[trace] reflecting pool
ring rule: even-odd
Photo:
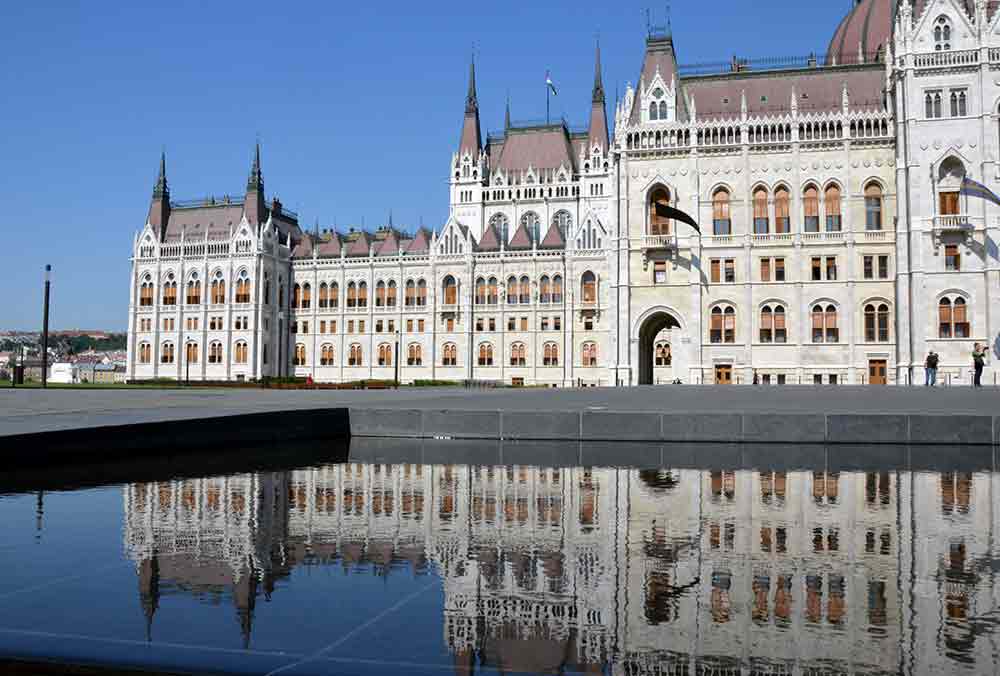
[[[866,469],[727,467],[622,467],[390,462],[347,456],[343,461],[202,476],[150,477],[120,485],[14,492],[0,496],[4,533],[0,563],[0,658],[52,659],[179,671],[302,674],[439,674],[580,673],[626,674],[996,674],[1000,668],[1000,473],[984,469]]]

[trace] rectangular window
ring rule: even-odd
[[[330,322],[330,333],[336,333],[337,331],[337,324],[335,320]]]
[[[483,332],[484,330],[484,322],[483,318],[478,318],[476,319],[475,328],[476,332]]]
[[[835,281],[837,278],[837,262],[835,257],[826,257],[826,279],[829,281]]]
[[[813,257],[811,269],[812,269],[812,281],[818,281],[822,280],[822,259],[819,257]]]
[[[725,283],[735,283],[735,263],[734,259],[725,259]]]
[[[786,383],[786,374],[778,374],[777,377],[777,384],[780,385],[785,385]]]
[[[761,380],[762,384],[766,385],[770,385],[771,383],[771,375],[769,374],[763,374],[761,378]]]
[[[661,284],[666,283],[666,275],[667,273],[665,261],[654,262],[654,284]]]
[[[944,192],[939,193],[939,215],[958,215],[960,212],[959,192],[954,191]]]
[[[540,321],[541,321],[541,331],[547,331],[549,328],[549,318],[545,316],[543,316]]]
[[[823,378],[822,374],[814,374],[813,379],[813,384],[816,385],[822,385],[823,383]]]
[[[830,374],[828,378],[828,382],[832,385],[836,385],[838,382],[838,376],[835,374]]]
[[[783,258],[774,258],[774,273],[775,281],[781,282],[785,281],[785,267]]]
[[[354,332],[354,320],[349,320],[348,322],[347,329],[347,333],[349,334],[353,334]]]
[[[515,331],[516,329],[516,318],[514,317],[509,317],[508,319],[508,323],[507,330],[510,331]]]
[[[418,332],[423,333],[425,330],[425,320],[423,319],[419,319],[418,322]]]
[[[929,119],[936,119],[942,117],[942,106],[943,92],[940,90],[930,90],[925,92],[925,116]]]
[[[771,260],[767,258],[762,258],[760,261],[760,282],[771,282]]]
[[[521,331],[528,331],[528,317],[522,317],[521,320]]]
[[[556,316],[554,317],[553,318],[553,330],[558,331],[562,330],[561,329],[561,318],[560,316]]]
[[[388,333],[395,333],[395,329],[394,320],[389,320],[388,323],[388,327],[387,329]]]
[[[496,330],[496,319],[494,318],[490,318],[489,321],[489,331],[491,332],[495,332]]]
[[[880,255],[878,258],[878,275],[880,279],[889,279],[889,255]]]
[[[594,322],[593,317],[589,316],[584,318],[584,330],[593,330]]]
[[[362,334],[365,333],[365,321],[361,319],[358,323],[359,327],[358,332]]]
[[[960,255],[957,245],[945,245],[945,269],[949,271],[960,271]]]
[[[326,334],[327,323],[328,322],[320,320],[320,326],[319,333],[322,334]]]
[[[297,334],[298,332],[298,323],[293,321],[290,325],[290,330],[292,334]]]
[[[376,323],[375,327],[375,332],[378,333],[382,333],[384,328],[382,320],[377,320]]]
[[[863,257],[863,275],[864,279],[874,279],[874,257],[867,255]]]
[[[964,117],[967,113],[967,91],[964,89],[951,89],[949,96],[951,117]]]
[[[721,280],[721,263],[720,259],[711,259],[710,264],[710,281],[713,283],[719,283]]]
[[[455,319],[452,317],[448,317],[446,320],[446,330],[449,332],[453,332],[455,329]]]
[[[412,333],[414,324],[412,319],[408,319],[406,322],[406,330],[408,333]]]

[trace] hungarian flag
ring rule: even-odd
[[[663,217],[679,221],[689,225],[700,234],[700,227],[690,215],[663,202],[658,201],[655,205],[656,216]]]
[[[962,194],[987,200],[995,204],[1000,205],[1000,198],[986,186],[970,179],[964,176],[961,186],[960,193]]]
[[[555,86],[550,76],[549,71],[546,71],[546,84],[550,90],[553,95],[557,96],[557,91]]]

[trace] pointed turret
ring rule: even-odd
[[[602,81],[600,50],[599,41],[596,48],[595,74],[594,85],[592,95],[592,107],[589,127],[588,150],[598,146],[605,152],[608,147],[608,128],[605,105],[605,94]]]
[[[464,119],[460,140],[459,157],[463,157],[467,153],[474,157],[478,157],[482,146],[480,128],[479,112],[475,78],[475,64],[473,59],[470,63],[470,72]]]
[[[259,141],[255,148],[255,153],[248,179],[244,208],[245,215],[249,223],[256,225],[266,220],[266,209],[261,165],[260,146]]]
[[[161,158],[158,177],[153,189],[152,198],[147,220],[162,239],[164,235],[169,217],[170,207],[170,196],[166,177],[165,160],[165,152],[161,152]]]
[[[505,124],[504,128],[507,132],[511,127],[510,102],[510,97],[508,92],[506,103],[505,114]]]

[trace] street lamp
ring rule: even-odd
[[[397,390],[399,386],[399,372],[400,342],[399,338],[400,334],[398,329],[395,333],[395,362],[394,360],[395,370],[394,383]]]
[[[48,355],[47,355],[49,324],[50,274],[51,276],[51,265],[47,264],[45,267],[44,284],[43,319],[42,344],[42,387],[47,388]]]

